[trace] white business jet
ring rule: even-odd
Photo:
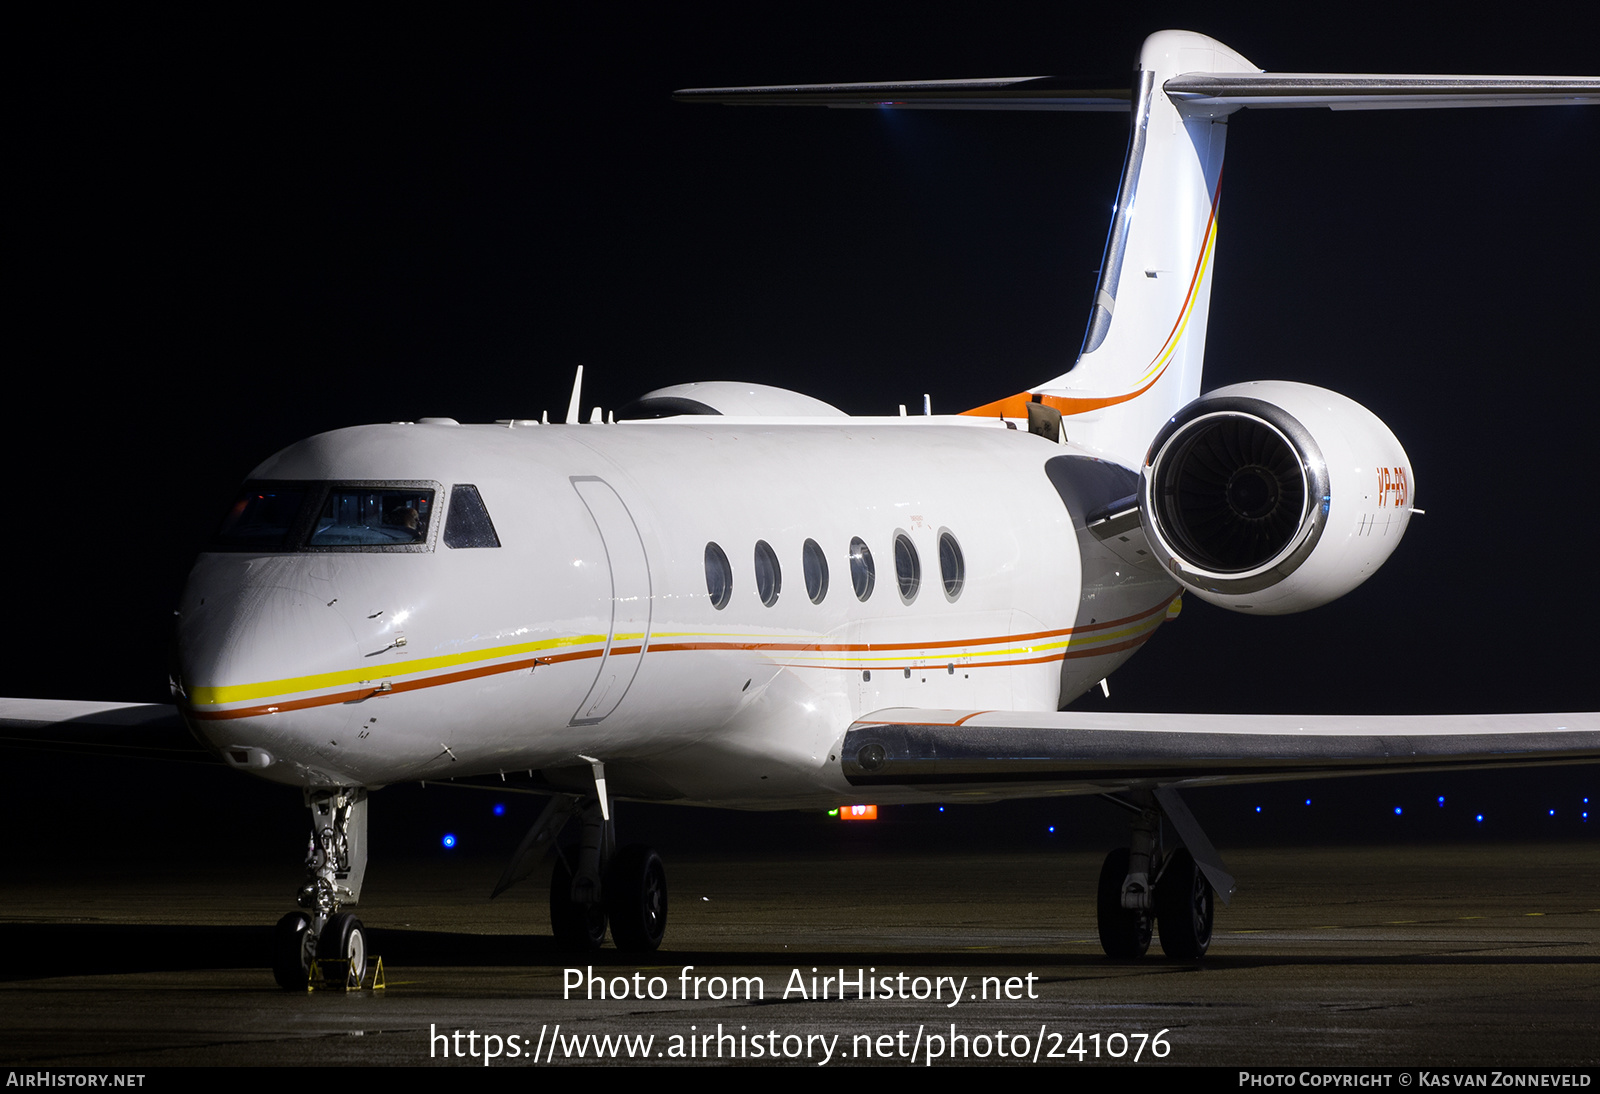
[[[1417,477],[1399,440],[1363,406],[1323,388],[1269,380],[1200,393],[1223,155],[1230,116],[1244,107],[1392,108],[1596,104],[1600,78],[1270,74],[1201,34],[1162,31],[1145,41],[1130,88],[1088,88],[1049,78],[704,89],[679,92],[684,101],[910,108],[1128,111],[1132,130],[1087,336],[1073,369],[1037,387],[954,416],[853,417],[797,392],[750,384],[688,383],[650,392],[608,418],[580,414],[581,370],[564,423],[433,419],[343,429],[296,443],[258,466],[193,571],[180,605],[174,707],[4,700],[6,726],[65,733],[72,725],[150,727],[178,718],[232,767],[303,789],[314,824],[299,908],[279,922],[274,970],[285,987],[304,987],[314,957],[365,958],[364,928],[353,914],[365,872],[368,792],[401,781],[508,779],[551,796],[496,889],[521,881],[555,848],[550,900],[553,931],[568,946],[653,950],[665,933],[668,885],[658,854],[614,836],[617,798],[762,810],[1071,794],[1101,794],[1128,811],[1131,839],[1106,857],[1098,890],[1099,938],[1110,956],[1141,956],[1156,931],[1167,954],[1198,959],[1211,942],[1214,897],[1229,898],[1234,882],[1179,795],[1181,787],[1376,772],[1590,762],[1600,759],[1600,714],[1391,717],[1152,715],[1063,712],[1136,652],[1189,593],[1231,610],[1272,616],[1317,607],[1357,587],[1390,556],[1415,512]]]

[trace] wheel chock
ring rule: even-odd
[[[308,972],[307,991],[355,991],[368,987],[372,990],[383,990],[386,986],[381,956],[367,958],[364,968],[355,968],[347,958],[320,958],[312,960]]]

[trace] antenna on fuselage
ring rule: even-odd
[[[580,424],[580,408],[581,390],[584,366],[580,364],[576,369],[575,378],[566,418],[566,424]]]

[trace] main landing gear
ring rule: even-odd
[[[557,854],[550,881],[549,903],[552,932],[561,948],[579,952],[597,950],[604,942],[608,928],[618,950],[647,953],[658,948],[665,934],[668,906],[667,880],[661,857],[653,849],[638,843],[617,849],[603,762],[584,757],[592,766],[595,790],[592,795],[561,794],[553,797],[524,840],[494,890],[494,896],[531,874],[551,847]],[[564,849],[558,843],[561,832],[576,819],[580,837]]]
[[[1212,936],[1215,892],[1226,903],[1235,887],[1215,851],[1175,791],[1170,788],[1134,791],[1125,797],[1106,797],[1133,814],[1130,846],[1110,851],[1102,866],[1097,891],[1097,923],[1102,948],[1109,957],[1128,959],[1144,956],[1155,934],[1165,955],[1179,960],[1199,960],[1208,950]],[[1163,846],[1162,818],[1170,821],[1185,845],[1166,851]]]
[[[307,791],[306,796],[314,824],[306,857],[306,878],[296,898],[301,910],[288,913],[276,925],[273,943],[273,967],[275,980],[282,989],[305,991],[313,959],[343,959],[354,977],[359,979],[366,967],[366,938],[362,922],[353,914],[341,911],[341,906],[358,902],[366,865],[366,791],[357,787]]]

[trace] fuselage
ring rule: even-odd
[[[1127,494],[1133,473],[994,420],[966,425],[892,418],[770,422],[707,417],[599,426],[400,424],[345,429],[296,443],[251,474],[252,487],[295,484],[301,531],[268,550],[247,542],[200,556],[179,611],[182,706],[194,729],[236,765],[299,786],[361,786],[517,771],[586,773],[588,757],[603,759],[615,794],[657,800],[778,808],[851,800],[836,757],[843,732],[864,713],[895,706],[1053,711],[1111,672],[1163,621],[1177,590],[1161,571],[1128,566],[1083,533],[1085,510]],[[410,527],[392,513],[375,516],[411,538],[394,547],[342,540],[326,530],[365,490],[374,499],[408,497]],[[475,488],[499,546],[465,536],[466,486]]]

